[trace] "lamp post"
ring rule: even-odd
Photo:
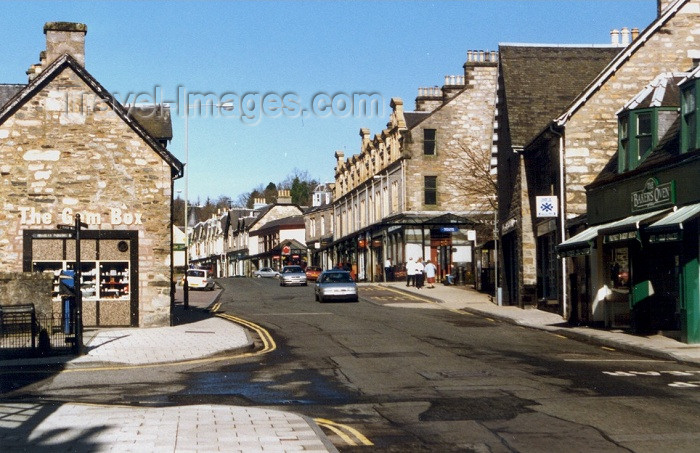
[[[184,110],[185,114],[184,161],[184,214],[185,236],[185,273],[183,281],[183,302],[185,311],[189,308],[189,289],[188,285],[187,272],[189,268],[189,244],[188,221],[188,186],[189,172],[188,168],[189,156],[189,110],[194,107],[198,108],[202,105],[198,103],[194,105],[189,105],[189,94],[185,92],[185,106]],[[207,103],[204,108],[211,107],[212,109],[215,107],[230,111],[235,110],[235,105],[231,102],[226,102],[219,104]]]

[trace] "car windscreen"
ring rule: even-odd
[[[353,281],[349,273],[328,273],[323,276],[322,282],[349,283]]]
[[[194,277],[199,277],[204,278],[206,274],[205,271],[197,270],[188,270],[187,272],[187,276]]]
[[[303,272],[301,268],[302,267],[287,267],[283,269],[283,273],[299,273]]]

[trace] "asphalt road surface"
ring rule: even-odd
[[[280,287],[276,279],[229,278],[218,281],[225,291],[220,299],[219,313],[240,317],[265,329],[276,343],[269,353],[220,361],[91,372],[45,371],[20,375],[2,375],[5,382],[0,401],[67,401],[140,405],[226,404],[266,407],[304,414],[318,420],[340,452],[379,451],[404,452],[462,452],[697,451],[700,444],[700,369],[668,361],[661,361],[570,340],[558,336],[444,308],[385,287],[361,285],[359,303],[315,303],[312,284],[306,287]]]

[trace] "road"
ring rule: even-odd
[[[279,287],[277,280],[232,278],[219,280],[224,289],[219,313],[257,323],[275,341],[268,354],[208,363],[115,369],[99,372],[60,372],[38,376],[0,396],[6,400],[76,401],[113,404],[152,405],[177,405],[211,403],[267,407],[299,413],[316,418],[341,452],[370,451],[406,452],[417,451],[464,452],[595,451],[696,451],[700,440],[700,390],[692,383],[700,381],[700,369],[607,349],[457,311],[451,311],[390,289],[371,285],[361,286],[359,303],[315,303],[312,287]]]

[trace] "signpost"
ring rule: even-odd
[[[74,347],[77,354],[80,355],[83,353],[83,327],[82,306],[81,251],[80,245],[81,235],[81,228],[88,228],[87,224],[80,221],[80,214],[75,214],[75,225],[57,225],[58,230],[73,230],[72,234],[75,239],[75,251],[76,255],[75,260],[74,278],[75,292],[75,302],[76,306],[75,313],[75,342]]]

